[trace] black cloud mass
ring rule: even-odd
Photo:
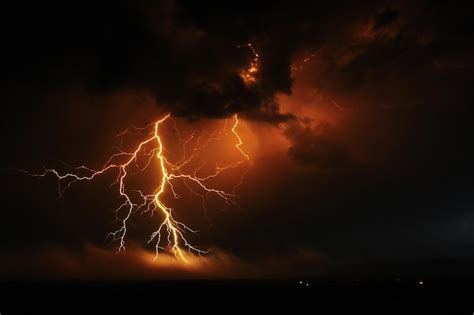
[[[222,8],[206,17],[204,21],[192,15],[197,12],[181,3],[142,1],[131,3],[117,1],[113,5],[94,3],[42,4],[34,5],[26,11],[19,7],[4,9],[5,29],[14,28],[15,32],[5,34],[7,42],[5,64],[10,82],[15,79],[32,82],[39,80],[49,88],[78,83],[92,93],[103,94],[126,88],[131,89],[145,89],[153,93],[160,105],[171,111],[174,115],[192,118],[207,117],[226,117],[233,113],[241,112],[252,118],[273,121],[286,121],[290,116],[280,114],[273,98],[276,92],[290,93],[291,82],[289,69],[291,52],[285,42],[261,41],[262,34],[253,30],[253,22],[241,19],[229,8]],[[249,42],[259,43],[257,48],[263,57],[258,82],[247,87],[239,74],[255,56],[248,46]]]

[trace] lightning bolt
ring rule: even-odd
[[[235,147],[243,158],[230,164],[216,167],[214,172],[206,176],[197,176],[200,166],[189,172],[185,172],[184,166],[190,164],[198,155],[199,150],[213,141],[219,141],[226,132],[227,120],[225,121],[223,130],[210,134],[206,141],[201,144],[201,135],[191,153],[187,156],[187,148],[195,137],[196,131],[187,139],[183,139],[174,121],[174,129],[183,149],[183,158],[174,164],[166,157],[163,142],[159,132],[162,125],[172,117],[169,113],[157,121],[142,128],[130,127],[116,136],[123,136],[127,134],[142,135],[151,129],[147,134],[147,138],[139,143],[133,151],[129,152],[123,151],[120,147],[116,147],[118,152],[112,155],[101,168],[97,170],[84,166],[75,167],[75,172],[62,174],[55,169],[45,169],[43,173],[35,174],[22,170],[18,170],[31,176],[38,177],[44,177],[51,174],[57,178],[58,197],[62,198],[65,191],[75,183],[81,181],[90,181],[103,174],[113,170],[117,170],[117,177],[111,186],[117,185],[119,196],[123,201],[115,211],[117,219],[120,213],[125,213],[118,229],[108,234],[113,240],[118,242],[118,252],[125,250],[128,222],[135,211],[149,212],[153,214],[157,212],[161,213],[162,219],[157,228],[149,237],[148,243],[154,242],[155,250],[155,260],[158,256],[159,252],[169,250],[177,258],[187,263],[183,250],[185,249],[192,253],[200,255],[208,253],[190,244],[185,236],[186,232],[197,232],[175,218],[173,209],[166,204],[164,200],[165,195],[169,190],[175,199],[181,198],[174,187],[176,180],[181,180],[187,188],[195,195],[201,197],[204,208],[207,195],[211,194],[221,199],[230,205],[237,205],[235,191],[242,183],[244,176],[252,164],[249,155],[242,149],[243,141],[237,131],[239,121],[238,116],[234,115],[234,123],[231,129],[233,135],[237,141]],[[151,194],[147,194],[140,190],[132,190],[127,188],[126,179],[130,176],[143,171],[149,167],[154,159],[158,162],[160,183]],[[212,187],[207,182],[210,178],[215,178],[223,172],[235,168],[247,162],[249,166],[231,192]],[[139,166],[138,159],[143,156],[147,157],[147,161],[143,168]],[[140,168],[138,172],[132,173],[130,167]],[[202,193],[197,191],[189,184],[194,184]],[[125,159],[122,163],[118,163],[116,159]]]

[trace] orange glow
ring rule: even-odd
[[[245,85],[250,85],[256,82],[257,80],[257,76],[259,69],[259,55],[250,42],[247,45],[251,50],[254,56],[254,57],[247,68],[240,72],[240,76],[244,81]]]
[[[200,255],[206,252],[191,245],[185,237],[185,232],[196,232],[183,223],[175,219],[173,214],[174,210],[165,203],[164,196],[168,187],[175,200],[179,198],[173,183],[177,179],[181,180],[190,192],[202,198],[204,208],[206,196],[212,194],[229,204],[236,205],[235,190],[241,185],[248,168],[243,172],[239,182],[234,186],[231,192],[213,187],[206,181],[216,177],[226,170],[235,168],[247,162],[249,168],[252,163],[249,156],[241,147],[243,143],[242,139],[237,131],[239,123],[238,115],[234,115],[234,123],[231,129],[233,135],[237,141],[235,148],[242,158],[234,162],[220,166],[216,166],[216,171],[206,176],[197,176],[202,166],[197,166],[185,172],[184,166],[191,164],[197,157],[199,149],[208,145],[212,141],[221,139],[222,134],[226,133],[227,119],[225,122],[223,130],[210,134],[207,140],[201,143],[201,134],[188,157],[187,147],[195,136],[196,131],[192,133],[188,139],[183,139],[174,121],[174,129],[177,136],[182,145],[183,156],[180,161],[173,163],[166,157],[163,142],[159,130],[162,125],[170,120],[170,113],[157,121],[143,128],[130,127],[118,135],[119,136],[134,132],[140,135],[147,134],[149,137],[138,144],[134,151],[126,152],[119,148],[119,152],[112,155],[100,170],[95,170],[84,166],[76,167],[77,173],[67,173],[62,175],[55,169],[47,169],[41,174],[33,174],[23,171],[32,176],[43,177],[49,174],[56,176],[58,181],[58,193],[60,197],[74,182],[90,180],[110,170],[114,169],[118,171],[116,181],[111,185],[118,184],[118,191],[120,196],[124,201],[116,210],[117,215],[125,208],[125,216],[121,221],[121,228],[109,234],[113,240],[119,242],[119,252],[125,250],[125,239],[127,232],[127,224],[133,212],[137,210],[154,213],[157,211],[162,214],[163,218],[158,228],[151,234],[148,243],[155,242],[155,259],[160,251],[165,251],[167,246],[174,256],[187,263],[190,254],[183,253],[183,249],[187,249],[191,253]],[[158,163],[160,181],[157,188],[150,194],[137,190],[128,189],[125,182],[130,171],[130,167],[138,167],[140,173],[149,167],[154,157]],[[147,162],[144,167],[139,167],[139,158],[146,157]],[[116,161],[126,156],[126,160],[122,164]],[[139,195],[139,202],[134,202],[135,193]],[[162,240],[163,234],[167,236],[166,240]],[[86,171],[89,175],[79,175]],[[189,185],[193,184],[199,191]]]

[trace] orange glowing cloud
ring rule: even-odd
[[[211,249],[209,254],[201,257],[183,252],[189,263],[184,264],[171,255],[164,255],[158,260],[154,260],[155,253],[142,249],[132,242],[128,248],[127,252],[117,255],[115,251],[100,248],[90,244],[86,244],[80,253],[62,248],[45,248],[22,254],[1,254],[0,258],[5,262],[5,266],[0,271],[1,279],[20,279],[24,277],[31,279],[67,280],[71,279],[80,280],[138,280],[175,279],[231,279],[280,278],[302,275],[309,276],[304,273],[310,270],[313,275],[326,273],[331,260],[324,255],[310,250],[299,249],[273,256],[264,256],[257,259],[250,260],[239,258],[229,253],[216,248]]]
[[[253,53],[254,57],[246,69],[242,70],[239,74],[240,76],[243,80],[246,85],[250,85],[256,82],[259,69],[259,60],[260,56],[251,43],[248,43],[246,46],[250,48],[252,53]]]

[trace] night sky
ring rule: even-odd
[[[57,3],[7,4],[1,11],[2,53],[0,74],[2,78],[1,153],[0,275],[3,279],[202,278],[259,278],[376,275],[394,277],[398,275],[471,276],[474,258],[473,113],[473,10],[458,3],[439,1],[363,1],[235,1],[216,3],[171,0],[167,1],[116,1],[109,3],[74,1]],[[96,181],[76,184],[58,201],[55,177],[33,178],[13,169],[42,172],[43,167],[64,168],[63,164],[101,166],[119,141],[113,136],[130,125],[143,126],[170,112],[182,128],[212,126],[239,114],[244,147],[254,162],[238,191],[239,207],[210,207],[209,218],[204,219],[198,202],[190,202],[179,215],[200,232],[189,237],[194,244],[211,252],[195,261],[191,269],[167,254],[153,262],[153,247],[146,244],[154,219],[138,215],[131,225],[125,252],[115,255],[118,245],[105,237],[118,226],[113,213],[118,197],[109,186],[115,175],[106,175]],[[259,53],[259,69],[250,85],[239,74],[255,57],[248,43]]]

